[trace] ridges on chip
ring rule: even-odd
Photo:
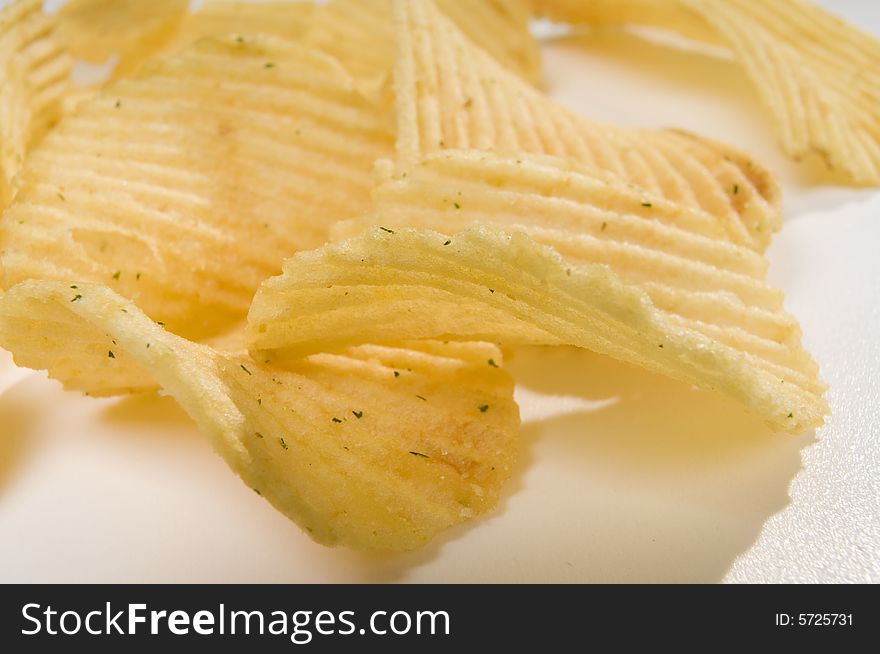
[[[211,441],[216,451],[242,480],[320,543],[372,550],[406,550],[421,546],[441,531],[493,508],[517,457],[519,418],[511,379],[502,369],[501,351],[493,344],[424,342],[389,346],[362,345],[336,354],[321,354],[283,366],[239,352],[224,352],[175,336],[105,285],[30,280],[0,296],[0,344],[13,352],[18,365],[46,370],[69,385],[106,387],[105,379],[126,380],[134,388],[161,387],[181,404]]]
[[[155,59],[134,78],[114,82],[95,98],[81,103],[29,158],[20,175],[20,191],[0,223],[2,284],[7,288],[27,279],[73,279],[104,283],[137,302],[150,315],[176,333],[198,339],[216,336],[242,323],[258,283],[279,270],[281,260],[297,250],[323,244],[334,221],[360,213],[369,206],[373,161],[393,153],[393,137],[381,112],[356,90],[350,77],[333,58],[294,42],[271,37],[228,37],[204,39],[179,54]]]

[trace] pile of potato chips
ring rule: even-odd
[[[681,131],[628,129],[600,124],[561,106],[539,91],[540,51],[528,28],[534,11],[578,23],[650,23],[731,47],[757,82],[783,131],[782,144],[793,156],[816,150],[859,183],[879,182],[877,43],[804,3],[651,1],[335,0],[325,4],[279,0],[265,3],[208,0],[193,14],[184,0],[72,0],[56,14],[45,15],[38,0],[18,0],[0,11],[0,202],[0,342],[22,366],[44,370],[70,388],[105,397],[162,389],[184,406],[240,478],[321,543],[385,550],[410,549],[494,505],[516,459],[519,416],[501,348],[515,344],[576,345],[727,395],[780,430],[794,433],[820,426],[828,412],[816,364],[801,345],[800,327],[784,309],[782,293],[767,283],[764,251],[781,223],[781,195],[772,174],[735,149]],[[74,61],[115,64],[108,82],[84,87],[69,81]],[[800,44],[828,24],[836,35],[808,48]],[[852,83],[830,72],[853,70]]]

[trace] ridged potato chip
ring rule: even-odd
[[[739,326],[753,319],[734,316],[735,295],[729,292],[731,324],[701,327],[655,305],[640,284],[628,283],[607,264],[569,262],[554,250],[520,233],[505,235],[496,228],[476,227],[451,236],[428,230],[397,229],[381,226],[364,235],[311,252],[301,252],[285,262],[283,275],[265,281],[256,295],[249,316],[248,336],[256,356],[297,357],[310,352],[330,351],[356,343],[415,338],[483,340],[507,344],[570,344],[592,350],[707,389],[718,390],[743,404],[777,428],[793,432],[820,426],[828,409],[822,397],[824,386],[816,377],[815,364],[801,348],[796,325],[788,331],[789,337],[776,344],[774,358],[750,349],[752,337]],[[671,288],[671,295],[682,304],[701,300]],[[780,310],[775,312],[781,322],[791,322]]]
[[[19,365],[45,369],[68,382],[114,378],[141,387],[157,384],[174,397],[201,427],[230,467],[249,485],[320,543],[364,549],[403,550],[420,546],[441,530],[492,508],[516,458],[519,419],[510,377],[500,369],[501,355],[495,346],[477,343],[427,343],[405,347],[360,346],[336,355],[317,355],[282,369],[242,353],[224,353],[173,335],[147,317],[137,306],[101,284],[32,281],[16,286],[0,298],[0,344],[12,350]]]
[[[675,0],[532,0],[532,9],[536,15],[567,23],[609,26],[632,24],[663,28],[677,33],[693,40],[716,45],[718,40],[706,23],[695,13],[682,12],[680,3]]]
[[[657,195],[711,213],[725,225],[730,240],[762,251],[781,224],[780,195],[776,182],[769,173],[744,156],[700,138],[664,130],[634,130],[600,124],[572,112],[520,81],[473,45],[428,0],[394,1],[394,12],[398,55],[395,67],[398,160],[405,166],[442,149],[481,149],[509,153],[524,152],[568,157],[610,172]]]
[[[373,161],[393,153],[393,137],[382,114],[355,90],[351,78],[332,58],[296,43],[268,37],[229,37],[202,40],[181,54],[152,61],[136,78],[117,81],[94,99],[82,103],[30,157],[21,174],[20,192],[0,223],[0,265],[5,289],[27,279],[77,279],[107,284],[177,333],[197,340],[217,335],[243,321],[255,289],[264,278],[278,272],[282,259],[297,250],[322,245],[333,222],[362,212],[369,206]]]
[[[391,20],[391,0],[333,0],[318,9],[306,37],[306,42],[325,51],[339,59],[354,76],[379,83],[392,72],[395,57],[394,32]],[[500,64],[530,83],[536,82],[540,74],[540,53],[537,43],[529,32],[530,9],[526,0],[438,0],[437,5],[470,39],[497,60]]]
[[[244,0],[206,0],[195,13],[184,20],[172,43],[167,49],[181,48],[204,36],[223,36],[231,33],[245,35],[268,34],[290,39],[299,37],[307,31],[317,5],[307,0],[275,0],[268,2],[256,2]]]
[[[435,0],[437,7],[474,43],[494,58],[497,62],[529,83],[536,84],[540,78],[542,61],[538,43],[530,34],[531,0]]]
[[[574,22],[646,24],[672,30],[687,37],[728,47],[744,67],[773,117],[785,153],[797,159],[816,154],[824,159],[829,168],[841,170],[856,184],[880,185],[880,41],[837,18],[818,6],[803,0],[781,0],[773,3],[759,0],[598,0],[591,2],[574,2],[570,0],[536,0],[536,7],[553,17]]]
[[[491,225],[505,231],[522,232],[559,252],[571,264],[607,264],[623,282],[641,287],[657,308],[668,313],[671,320],[756,357],[772,366],[815,376],[817,367],[800,345],[800,329],[796,320],[784,312],[782,293],[766,283],[767,262],[753,250],[727,242],[713,216],[664,200],[602,174],[563,159],[525,155],[506,157],[475,151],[446,151],[400,173],[374,190],[372,211],[360,218],[343,222],[334,229],[337,237],[355,236],[377,223],[386,228],[416,227],[454,234],[476,225]]]
[[[56,18],[43,14],[40,0],[22,0],[0,8],[0,208],[5,207],[14,195],[13,178],[18,172],[26,155],[60,118],[64,102],[70,91],[69,78],[72,62],[58,40]]]
[[[59,26],[61,35],[69,51],[74,57],[93,63],[104,63],[114,56],[119,57],[112,74],[117,77],[125,76],[138,68],[143,61],[169,43],[187,14],[189,4],[188,0],[71,0],[59,10]]]

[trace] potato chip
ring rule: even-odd
[[[221,36],[233,33],[243,35],[270,34],[290,39],[299,37],[307,31],[317,5],[305,0],[276,0],[269,2],[255,2],[244,0],[207,0],[197,11],[184,20],[169,49],[182,48],[205,36]]]
[[[401,550],[418,547],[444,528],[464,521],[492,507],[515,461],[519,420],[511,378],[499,368],[501,356],[496,346],[476,343],[425,343],[421,348],[361,346],[337,355],[317,355],[283,369],[243,353],[223,353],[168,333],[132,304],[105,286],[59,282],[25,282],[0,297],[0,344],[12,350],[19,365],[48,369],[52,375],[74,384],[107,377],[134,382],[139,388],[157,383],[176,399],[208,435],[217,451],[243,480],[320,543],[366,549]]]
[[[200,340],[223,332],[243,320],[255,289],[264,278],[278,272],[281,260],[296,250],[323,245],[332,222],[362,212],[369,206],[373,161],[393,152],[393,138],[381,113],[354,89],[351,78],[332,58],[296,43],[268,37],[230,37],[203,40],[181,54],[150,63],[137,78],[118,81],[77,108],[30,157],[21,175],[21,191],[0,222],[0,263],[4,288],[28,279],[76,279],[104,283],[137,302],[146,313],[183,336]]]
[[[533,9],[538,15],[562,22],[600,26],[633,25],[641,25],[668,29],[693,40],[716,45],[718,40],[710,28],[696,13],[682,12],[678,0],[590,0],[586,3],[582,0],[532,0]]]
[[[57,37],[55,19],[42,13],[40,0],[22,0],[0,9],[0,209],[8,204],[14,193],[12,182],[29,150],[39,142],[60,117],[64,100],[70,90],[69,77],[72,62],[60,45]]]
[[[685,136],[676,132],[626,129],[599,124],[575,114],[522,82],[476,48],[426,0],[394,2],[398,57],[395,69],[399,159],[404,166],[418,161],[425,155],[448,148],[493,150],[506,153],[525,152],[571,157],[589,165],[606,170],[659,196],[707,211],[723,223],[731,240],[763,251],[781,221],[779,189],[770,174],[743,156],[694,136]]]
[[[712,215],[665,200],[584,166],[557,157],[526,155],[506,156],[483,152],[446,150],[406,170],[396,171],[373,191],[373,207],[367,215],[338,224],[333,232],[337,238],[354,236],[377,224],[387,227],[421,227],[454,234],[476,224],[495,225],[503,229],[527,232],[538,241],[554,247],[568,260],[575,262],[603,262],[613,267],[627,282],[676,286],[733,293],[743,301],[736,312],[752,304],[776,310],[781,307],[781,294],[765,286],[766,262],[756,251],[725,241],[723,231]],[[720,305],[702,317],[710,321],[731,312]]]
[[[880,186],[880,42],[805,0],[786,0],[779,2],[752,0],[601,0],[594,2],[572,2],[568,0],[537,0],[536,6],[555,17],[575,22],[648,24],[675,31],[687,37],[727,46],[740,61],[773,117],[785,152],[796,159],[819,154],[830,168],[843,171],[856,184]]]
[[[332,0],[325,7],[319,7],[305,41],[338,58],[355,77],[379,83],[392,72],[395,57],[394,32],[391,21],[391,0]],[[526,0],[501,1],[495,0],[438,0],[438,7],[475,43],[487,52],[501,64],[530,83],[536,82],[540,74],[540,53],[537,43],[529,32],[530,11]]]
[[[521,154],[514,158],[473,151],[446,151],[394,176],[373,192],[374,208],[365,216],[339,224],[334,231],[337,237],[355,236],[377,223],[386,228],[417,227],[454,234],[476,225],[490,225],[509,232],[521,232],[557,250],[571,264],[607,264],[623,282],[640,286],[655,305],[683,325],[770,362],[814,375],[817,367],[800,346],[800,330],[796,320],[784,313],[781,292],[766,283],[767,262],[751,249],[720,239],[719,226],[712,216],[651,195],[617,180],[559,158]]]
[[[283,275],[266,281],[256,295],[249,317],[248,334],[256,356],[297,357],[313,351],[330,351],[357,343],[416,338],[483,340],[507,344],[568,344],[583,347],[706,388],[727,394],[778,428],[793,432],[820,426],[828,410],[813,362],[800,347],[797,328],[790,329],[788,338],[776,344],[777,358],[747,348],[754,339],[740,325],[748,325],[750,318],[735,319],[732,308],[728,313],[732,323],[695,328],[695,323],[658,308],[639,284],[628,284],[606,264],[567,262],[554,250],[520,233],[505,235],[496,228],[477,227],[449,236],[428,230],[397,229],[381,226],[364,235],[311,252],[301,252],[285,262]],[[670,292],[681,304],[700,301],[671,287]],[[732,306],[736,304],[734,293],[728,293]]]
[[[531,0],[435,0],[437,7],[474,43],[494,58],[497,62],[529,83],[537,84],[541,73],[541,57],[539,44],[530,34]]]
[[[92,63],[105,63],[114,56],[118,57],[113,73],[114,77],[122,77],[136,70],[148,57],[157,52],[170,41],[187,14],[189,0],[89,0],[71,0],[59,10],[61,36],[73,57]]]

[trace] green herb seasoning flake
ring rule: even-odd
[[[137,274],[136,272],[136,280],[139,281],[141,279],[142,273],[138,272]]]
[[[490,406],[487,404],[483,404],[485,405],[480,405],[478,408],[481,413],[485,413],[489,410]]]
[[[333,417],[332,420],[333,423],[341,423],[344,421],[337,417]]]
[[[649,202],[643,201],[641,204],[642,207],[650,208],[653,206],[651,202]]]
[[[454,202],[453,205],[456,210],[457,210],[461,209],[461,205],[457,202]]]
[[[69,289],[78,290],[78,286],[76,285],[71,285]]]
[[[488,360],[488,364],[490,367],[497,368],[499,367],[495,361],[491,358],[489,359]]]
[[[276,64],[273,62],[268,62],[264,64],[264,68],[267,69],[271,69],[276,67]]]
[[[108,358],[113,359],[115,359],[116,358],[114,353],[111,349],[109,352],[108,350]]]
[[[282,437],[278,439],[281,446],[284,450],[288,450],[289,446],[288,445],[283,437]]]
[[[415,397],[423,401],[428,401],[426,400],[428,399],[423,396],[419,395],[415,395]]]
[[[352,413],[357,419],[361,419],[363,416],[363,412],[361,411],[354,411],[353,409]]]
[[[394,377],[396,378],[400,376],[400,372],[395,370],[394,372],[393,370]]]
[[[262,439],[265,437],[259,432],[255,432],[255,436],[260,439]]]
[[[443,245],[446,246],[450,245],[451,244],[451,240],[446,240]]]
[[[241,369],[249,375],[252,375],[252,373],[244,364],[240,364]]]
[[[394,230],[382,226],[378,227],[383,231],[390,234],[394,234],[395,233]]]
[[[787,418],[791,419],[793,418],[793,414],[791,411],[787,416]]]
[[[113,274],[112,278],[115,280],[119,280],[121,275],[121,271],[117,271]]]
[[[427,459],[431,458],[429,456],[420,452],[414,451],[409,451],[409,454],[414,456],[423,458]]]
[[[734,184],[733,187],[733,194],[736,195],[739,193],[739,186],[738,184]]]
[[[77,294],[72,298],[71,303],[76,302],[82,299],[83,296],[81,294]]]
[[[607,228],[607,222],[603,222],[601,226],[601,231],[605,231]]]
[[[58,198],[63,202],[67,201],[66,200],[65,196],[61,193],[59,192],[57,195]]]

